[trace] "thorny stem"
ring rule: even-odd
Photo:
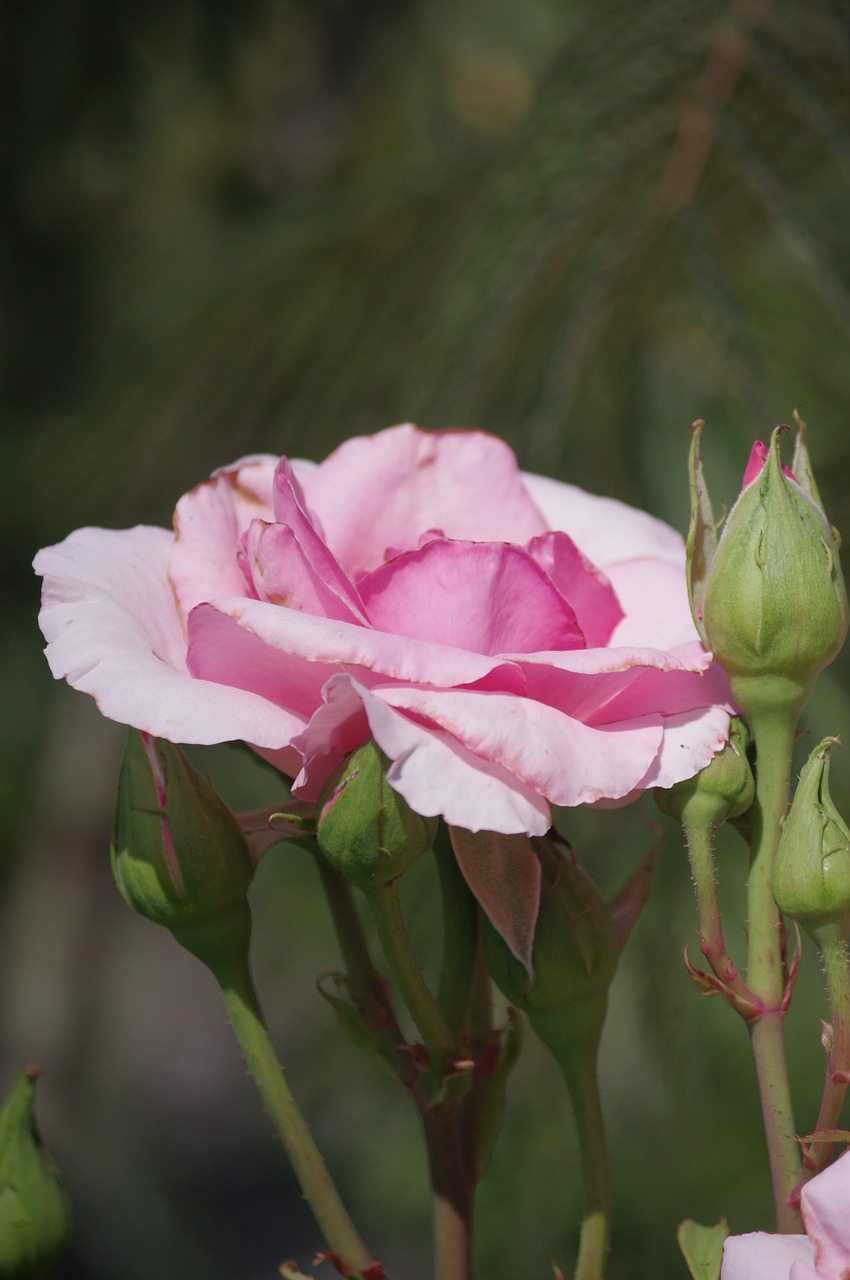
[[[246,958],[244,962],[217,966],[216,977],[247,1064],[317,1222],[330,1249],[338,1255],[347,1275],[354,1277],[377,1277],[383,1274],[359,1236],[333,1183],[307,1124],[298,1109],[268,1035],[258,1003]]]
[[[825,974],[832,1020],[831,1041],[828,1048],[826,1074],[822,1099],[815,1131],[827,1131],[838,1127],[850,1076],[850,972],[846,942],[843,937],[837,934],[824,944],[821,953]],[[807,1169],[803,1179],[820,1171],[830,1162],[834,1149],[832,1144],[825,1142],[813,1144],[806,1160]]]
[[[722,930],[722,923],[718,900],[714,851],[714,829],[702,824],[685,822],[684,828],[695,889],[700,929],[701,949],[716,977],[746,1006],[753,1003],[752,993],[741,978],[727,950]]]

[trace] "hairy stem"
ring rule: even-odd
[[[784,1047],[785,981],[781,916],[773,898],[771,883],[773,866],[780,835],[780,823],[788,804],[792,752],[797,718],[793,712],[760,710],[749,719],[757,747],[757,782],[748,891],[749,936],[747,986],[765,1011],[750,1022],[751,1043],[757,1073],[776,1209],[777,1230],[788,1233],[802,1231],[802,1219],[792,1203],[801,1170],[800,1151],[797,1142]]]

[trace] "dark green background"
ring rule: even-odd
[[[525,466],[640,505],[685,528],[687,423],[705,416],[708,472],[719,501],[732,502],[751,441],[802,404],[828,514],[850,530],[848,383],[850,376],[850,12],[843,0],[523,0],[64,0],[2,6],[2,524],[2,932],[0,936],[0,1085],[33,1059],[42,1063],[41,1120],[72,1192],[78,1235],[60,1275],[76,1280],[258,1280],[295,1254],[305,1266],[318,1242],[247,1080],[210,981],[164,934],[127,913],[110,883],[105,842],[122,735],[84,698],[52,683],[40,651],[31,553],[81,524],[168,523],[176,497],[213,468],[252,450],[320,457],[345,437],[411,418],[429,429],[463,424],[503,434]],[[689,991],[680,954],[696,933],[681,837],[670,827],[655,894],[623,961],[604,1050],[603,1082],[615,1164],[615,1280],[674,1280],[685,1275],[673,1242],[678,1219],[729,1216],[737,1231],[770,1225],[769,1195],[744,1029],[729,1013]],[[258,974],[277,1042],[330,1161],[393,1280],[429,1277],[424,1171],[413,1112],[374,1067],[341,1041],[312,981],[337,961],[308,861],[291,849],[270,857],[256,884]],[[568,1271],[579,1198],[566,1108],[550,1064],[531,1046],[513,1081],[509,1120],[481,1198],[480,1275],[546,1278],[553,1257]],[[613,814],[566,814],[563,826],[601,882],[615,887],[656,837],[652,805]],[[801,1129],[813,1126],[822,1073],[818,966],[808,954],[789,1030]],[[236,806],[278,800],[281,782],[235,748],[196,754]],[[824,678],[808,711],[811,742],[848,724],[847,661]],[[732,834],[721,849],[733,950],[742,944],[743,845]],[[414,872],[412,926],[425,950],[435,929],[427,867]],[[848,767],[839,753],[832,774],[846,805]]]

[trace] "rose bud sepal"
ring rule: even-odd
[[[405,872],[432,846],[437,831],[438,819],[424,817],[412,810],[404,799],[387,781],[388,759],[370,738],[352,753],[329,778],[322,791],[317,809],[316,834],[318,846],[326,860],[352,885],[367,891],[386,886]]]
[[[247,956],[252,922],[246,895],[254,873],[250,850],[236,818],[209,782],[190,763],[183,752],[173,744],[131,730],[123,758],[115,806],[111,855],[115,880],[126,902],[138,913],[168,928],[179,942],[216,972],[236,956]]]
[[[68,1245],[71,1230],[70,1213],[58,1170],[40,1138],[34,1118],[34,1095],[38,1069],[32,1069],[21,1074],[0,1110],[0,1276],[5,1280],[41,1280]]]
[[[814,749],[802,771],[791,807],[784,821],[772,877],[774,899],[782,912],[803,926],[820,948],[835,936],[845,939],[850,932],[850,831],[831,798],[829,790],[830,749],[837,739],[827,737]]]

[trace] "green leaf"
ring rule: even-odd
[[[730,1233],[724,1216],[717,1224],[711,1227],[703,1226],[690,1219],[683,1220],[677,1231],[677,1240],[693,1280],[719,1280],[722,1261],[723,1243]]]

